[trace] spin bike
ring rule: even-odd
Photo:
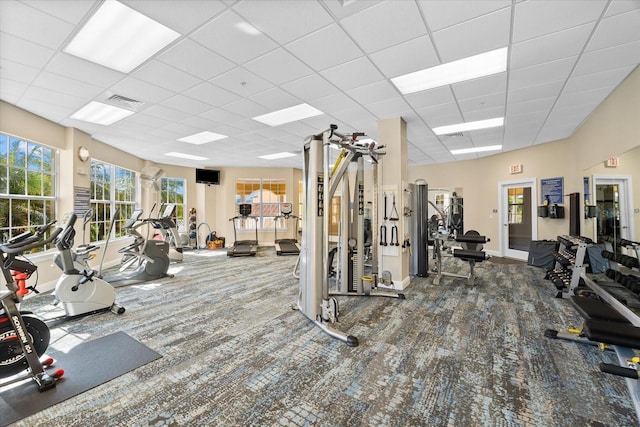
[[[50,332],[48,326],[29,312],[18,311],[17,304],[22,300],[10,270],[16,255],[21,254],[35,248],[42,247],[55,240],[62,229],[56,228],[47,239],[45,234],[55,221],[38,228],[35,233],[26,232],[16,236],[4,244],[0,245],[0,268],[6,282],[7,291],[0,291],[1,308],[0,315],[0,379],[8,379],[0,382],[0,387],[27,379],[31,379],[35,381],[40,392],[56,387],[56,381],[64,375],[64,371],[59,369],[50,374],[46,370],[55,362],[50,357],[40,362],[41,357],[48,347],[50,339]],[[24,375],[17,375],[24,371]]]

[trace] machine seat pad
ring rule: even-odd
[[[470,234],[469,235],[469,231],[467,234],[461,235],[456,236],[455,240],[458,242],[479,243],[486,243],[491,240],[486,238],[486,236]]]
[[[590,319],[585,321],[583,331],[589,340],[597,342],[637,349],[640,349],[640,328],[634,326],[630,324],[625,324],[621,323],[595,319]]]
[[[587,320],[592,319],[603,320],[613,322],[630,324],[630,322],[621,314],[605,302],[601,301],[597,299],[583,296],[574,296],[570,298],[572,303],[582,317]]]
[[[485,252],[481,251],[470,250],[460,249],[454,249],[453,254],[454,257],[463,259],[466,261],[479,261],[481,262],[487,259]]]

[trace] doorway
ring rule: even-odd
[[[616,242],[622,239],[632,240],[633,232],[633,224],[630,217],[631,206],[630,202],[631,188],[631,177],[627,176],[616,176],[594,175],[595,199],[598,215],[594,224],[595,230],[595,234],[599,242],[603,241]]]
[[[536,205],[534,200],[537,200],[535,179],[529,180],[503,182],[499,183],[499,220],[501,225],[499,229],[500,249],[500,256],[523,260],[527,260],[531,241],[537,239]]]

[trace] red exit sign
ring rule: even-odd
[[[615,167],[619,166],[619,161],[618,157],[610,157],[606,162],[606,167]]]

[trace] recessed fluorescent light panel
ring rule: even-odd
[[[252,119],[271,126],[275,126],[308,118],[324,114],[323,112],[305,103],[255,117]]]
[[[502,145],[495,145],[491,146],[477,147],[472,148],[453,150],[450,151],[452,155],[466,154],[482,152],[493,151],[501,150],[502,149]]]
[[[506,71],[507,61],[507,47],[499,49],[473,56],[393,78],[391,80],[402,94],[408,94],[490,75]]]
[[[222,139],[227,138],[227,136],[208,131],[205,131],[178,139],[178,141],[184,142],[197,145],[202,144]]]
[[[191,160],[198,160],[203,161],[201,160],[206,160],[209,158],[204,157],[187,154],[178,152],[169,152],[164,154],[167,156],[186,159]]]
[[[181,35],[177,32],[114,0],[106,0],[63,51],[67,53],[124,73],[128,73]]]
[[[93,101],[74,113],[74,114],[69,118],[102,125],[110,125],[135,113],[129,110],[106,104],[94,101]]]
[[[270,160],[286,158],[291,157],[295,157],[296,155],[297,154],[286,152],[279,152],[281,153],[276,153],[268,155],[260,156],[258,156],[258,158]]]
[[[248,23],[244,21],[235,24],[236,28],[237,28],[243,32],[250,35],[260,35],[261,33],[259,30]]]
[[[488,119],[486,120],[476,121],[438,127],[432,129],[436,135],[443,135],[467,131],[491,128],[496,127],[502,126],[504,124],[504,120],[503,116],[498,118]]]

